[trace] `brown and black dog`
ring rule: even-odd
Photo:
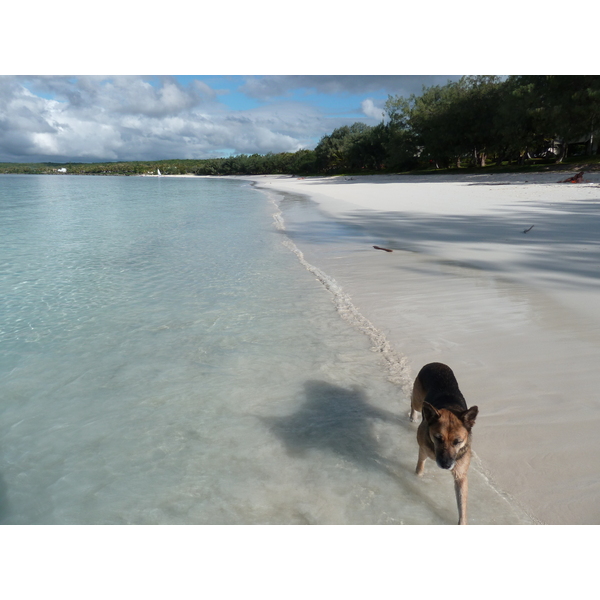
[[[422,419],[417,432],[419,452],[416,474],[422,476],[426,458],[434,459],[440,468],[452,470],[458,508],[460,525],[467,524],[467,507],[468,485],[467,474],[471,457],[471,430],[474,425],[478,412],[478,407],[474,406],[468,409],[453,372],[447,365],[440,363],[429,363],[421,369],[414,383],[411,400],[410,421],[417,421],[417,412],[422,412]]]

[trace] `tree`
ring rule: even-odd
[[[396,138],[399,146],[407,149],[411,146],[416,149],[421,159],[429,160],[438,166],[449,166],[453,161],[459,166],[461,158],[471,155],[478,166],[485,166],[488,153],[495,145],[494,117],[498,109],[500,99],[501,80],[496,76],[477,76],[475,77],[463,77],[459,82],[450,82],[443,86],[432,86],[424,89],[420,96],[413,95],[408,99],[400,97],[390,97],[385,105],[388,115],[391,138]]]
[[[513,84],[525,102],[529,116],[532,122],[532,127],[539,137],[550,140],[556,140],[560,147],[558,162],[562,162],[567,155],[569,142],[575,141],[579,138],[588,138],[588,153],[591,152],[593,137],[600,127],[600,76],[592,75],[561,76],[551,75],[549,76],[516,76],[512,78]]]
[[[314,150],[303,149],[296,152],[293,156],[290,166],[292,173],[296,173],[307,174],[316,172],[316,155]]]
[[[371,128],[367,125],[361,122],[357,122],[350,126],[344,126],[336,129],[329,135],[323,136],[315,149],[317,167],[319,171],[328,172],[342,172],[352,168],[351,147],[355,143]]]
[[[372,127],[365,126],[366,128],[351,134],[347,142],[346,158],[351,170],[358,171],[364,169],[374,171],[381,170],[385,166],[387,155],[386,144],[388,136],[387,129],[382,121],[379,125]]]

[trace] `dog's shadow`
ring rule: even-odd
[[[304,384],[306,400],[294,414],[282,417],[260,417],[261,421],[285,444],[286,451],[292,456],[301,456],[311,449],[317,449],[332,452],[365,469],[379,470],[389,476],[406,492],[418,497],[421,503],[428,507],[438,523],[447,523],[451,519],[448,507],[440,507],[435,498],[430,498],[421,481],[417,479],[412,468],[408,470],[402,464],[383,455],[373,429],[374,420],[380,420],[400,426],[413,436],[416,432],[413,424],[393,413],[373,407],[368,403],[366,394],[357,386],[347,389],[322,381],[309,381]],[[415,443],[415,463],[418,449]]]
[[[292,415],[283,417],[260,417],[270,430],[284,442],[287,452],[291,455],[301,455],[311,448],[331,451],[363,467],[381,469],[392,475],[397,466],[380,454],[379,445],[372,431],[373,419],[402,423],[401,419],[392,413],[375,408],[368,403],[365,393],[357,386],[347,389],[322,381],[309,381],[304,384],[306,399],[305,403]]]

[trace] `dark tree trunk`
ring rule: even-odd
[[[568,149],[568,145],[565,141],[561,144],[561,148],[559,154],[557,158],[557,163],[562,163],[565,158],[567,157]]]

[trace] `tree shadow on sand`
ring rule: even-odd
[[[431,253],[433,245],[445,244],[449,248],[471,247],[477,244],[491,245],[518,258],[497,261],[496,253],[482,251],[465,260],[463,266],[481,268],[491,272],[510,274],[514,268],[537,270],[556,286],[567,287],[572,276],[576,275],[587,279],[576,284],[596,288],[600,281],[600,231],[598,224],[600,217],[600,194],[591,196],[589,200],[572,200],[552,203],[550,211],[542,202],[523,203],[522,207],[511,212],[473,215],[449,214],[425,214],[397,211],[357,211],[346,213],[341,221],[335,223],[336,229],[328,222],[313,221],[300,227],[290,226],[285,233],[297,244],[308,242],[324,245],[343,240],[359,243],[370,249],[374,243],[394,250]]]

